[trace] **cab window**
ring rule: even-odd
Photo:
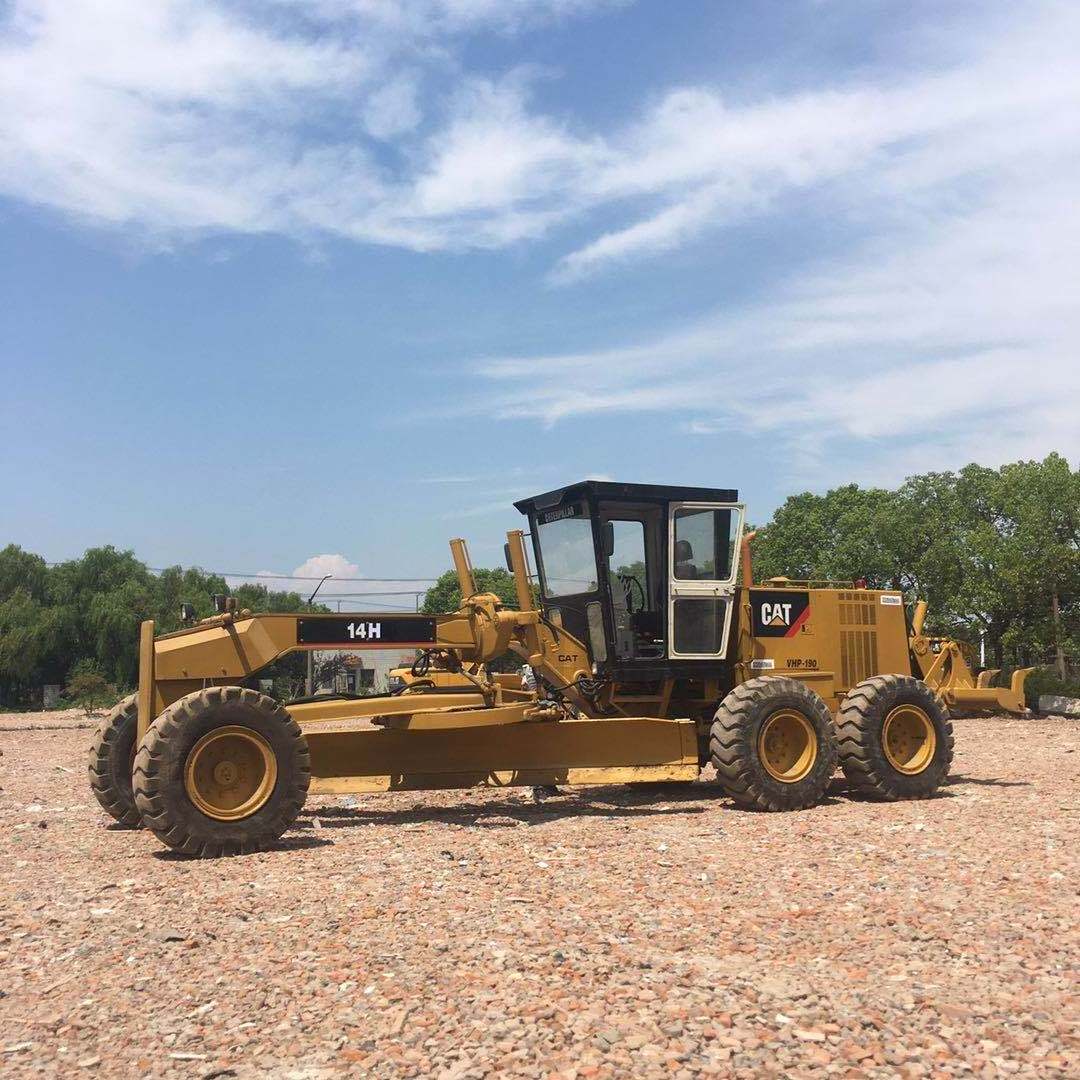
[[[598,584],[591,523],[589,518],[565,517],[538,525],[538,538],[542,564],[544,592],[546,597],[556,597],[597,592]]]
[[[730,579],[733,553],[732,514],[729,509],[682,508],[675,511],[673,564],[675,580],[714,580],[725,581]]]
[[[613,520],[611,524],[614,542],[613,549],[608,561],[613,593],[623,596],[629,610],[643,610],[651,608],[649,584],[645,558],[645,527],[643,522]]]

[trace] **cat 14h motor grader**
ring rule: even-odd
[[[733,490],[586,481],[516,503],[528,519],[541,601],[535,602],[523,531],[508,533],[507,562],[516,583],[517,605],[477,591],[464,541],[450,542],[463,597],[459,611],[445,614],[250,614],[225,601],[220,615],[157,637],[151,621],[141,624],[139,690],[107,717],[91,750],[90,781],[101,804],[119,822],[144,825],[169,847],[194,855],[211,856],[259,850],[275,842],[296,818],[308,795],[494,786],[577,785],[693,780],[711,762],[721,791],[743,807],[773,811],[802,809],[820,802],[839,761],[852,789],[884,800],[930,797],[946,779],[953,753],[953,731],[940,694],[921,679],[900,592],[775,579],[754,586],[747,545],[739,546],[744,514]],[[390,695],[306,699],[282,704],[249,686],[262,668],[294,650],[416,649],[415,678]],[[534,669],[537,690],[488,673],[487,664],[510,650]],[[455,676],[424,679],[426,669]]]

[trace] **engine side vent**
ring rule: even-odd
[[[839,618],[841,626],[876,626],[877,605],[867,598],[865,592],[840,592],[839,597]]]
[[[841,686],[846,689],[851,687],[871,676],[878,673],[877,634],[875,630],[841,630]]]

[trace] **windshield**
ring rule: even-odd
[[[542,566],[545,597],[555,597],[596,592],[598,585],[591,524],[589,518],[568,516],[538,525],[538,537]]]

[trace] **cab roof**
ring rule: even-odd
[[[737,489],[726,489],[644,484],[631,484],[593,480],[585,480],[561,488],[515,502],[514,507],[524,514],[554,507],[565,501],[580,498],[584,496],[596,500],[618,500],[628,502],[735,502],[739,499]]]

